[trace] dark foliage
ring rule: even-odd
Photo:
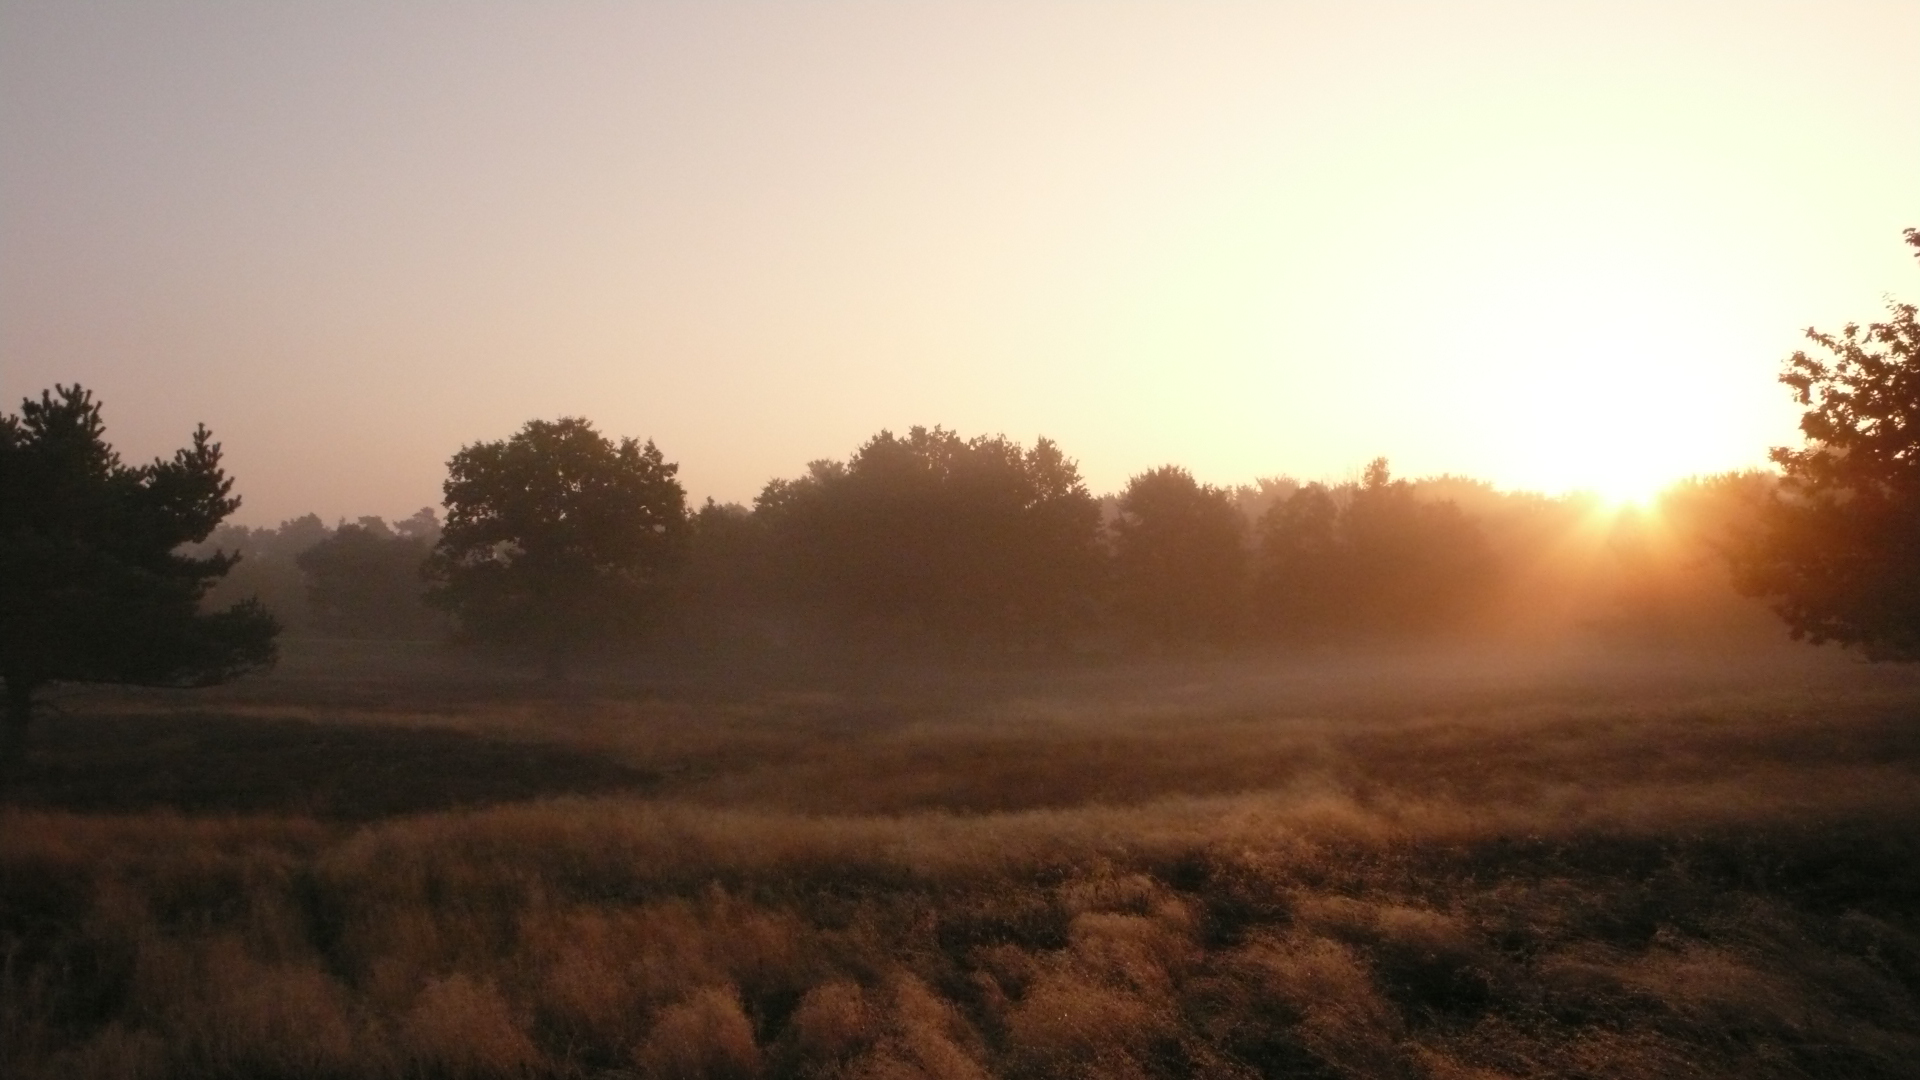
[[[1139,633],[1157,641],[1222,640],[1233,637],[1240,627],[1246,569],[1245,520],[1235,506],[1232,492],[1197,482],[1186,469],[1170,464],[1133,477],[1118,501],[1118,518],[1112,523],[1116,604],[1123,618]]]
[[[0,417],[0,674],[7,683],[7,757],[18,753],[38,688],[60,681],[190,686],[210,685],[272,663],[277,624],[257,603],[243,602],[210,614],[199,610],[207,587],[233,567],[236,556],[218,553],[199,558],[178,553],[181,546],[202,540],[240,504],[220,464],[220,448],[203,426],[195,431],[191,447],[139,467],[125,466],[106,440],[99,405],[88,390],[66,385],[24,401],[19,415]]]
[[[511,439],[466,446],[451,459],[444,489],[449,518],[427,564],[433,602],[454,614],[467,639],[526,651],[542,659],[550,677],[559,677],[570,657],[596,644],[635,633],[665,594],[667,574],[679,558],[687,523],[684,491],[675,477],[677,470],[650,441],[643,446],[629,437],[614,444],[581,418],[529,422]]]
[[[718,656],[736,662],[743,647],[761,656],[777,650],[782,622],[771,574],[764,520],[739,503],[719,503],[710,498],[691,518],[685,558],[678,568],[663,622],[667,630],[653,643],[683,660],[695,656]]]
[[[1098,506],[1081,481],[1075,464],[1044,437],[1029,450],[1000,436],[964,439],[946,429],[914,427],[903,438],[883,430],[845,462],[818,461],[803,478],[771,481],[756,501],[756,516],[764,522],[772,572],[784,596],[848,629],[957,646],[1055,643],[1082,618],[1098,568]]]
[[[430,638],[444,633],[444,617],[424,603],[422,568],[440,534],[439,524],[431,509],[424,509],[391,527],[380,517],[361,517],[357,523],[340,525],[332,534],[301,551],[294,559],[306,580],[306,597],[315,629],[324,634],[373,638]]]
[[[1863,327],[1849,322],[1838,335],[1809,328],[1806,334],[1824,356],[1795,351],[1780,378],[1806,409],[1799,424],[1806,441],[1802,448],[1776,447],[1770,455],[1784,474],[1776,494],[1763,506],[1755,530],[1731,552],[1738,586],[1751,595],[1769,598],[1795,637],[1859,647],[1874,658],[1920,659],[1920,309],[1909,303],[1890,302],[1888,319]],[[1920,230],[1908,229],[1906,241],[1920,250]]]
[[[255,527],[222,523],[203,541],[184,550],[201,557],[220,551],[240,556],[240,561],[210,588],[204,603],[223,606],[246,599],[256,599],[282,626],[283,634],[296,636],[312,632],[313,624],[307,601],[306,582],[296,560],[301,552],[330,536],[330,530],[317,513],[282,521],[277,527]]]
[[[1494,558],[1478,526],[1452,502],[1420,499],[1412,484],[1391,479],[1385,458],[1371,462],[1359,486],[1336,493],[1319,484],[1309,485],[1269,510],[1261,519],[1257,595],[1260,622],[1281,635],[1410,632],[1430,630],[1460,619],[1486,598],[1494,580]]]
[[[192,815],[277,813],[356,821],[570,794],[648,791],[658,778],[606,758],[552,744],[490,739],[459,731],[402,725],[392,726],[155,710],[102,714],[76,713],[38,739],[33,760],[14,775],[6,793],[8,804],[94,813],[131,814],[163,810]]]

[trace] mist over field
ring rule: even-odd
[[[1884,0],[1725,4],[1385,0],[975,4],[0,0],[0,1080],[1898,1080],[1920,1076],[1920,306],[1911,302],[1920,258],[1920,5]]]
[[[1438,646],[1085,665],[1071,670],[816,672],[758,679],[598,673],[557,694],[466,660],[388,646],[298,643],[274,675],[214,691],[74,693],[0,815],[0,903],[9,923],[2,1032],[18,1075],[479,1076],[1907,1076],[1920,1034],[1915,675],[1808,649],[1563,644],[1530,649]]]

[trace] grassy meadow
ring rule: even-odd
[[[1920,672],[1786,645],[1711,652],[1628,645],[1314,654],[1096,663],[1045,671],[788,672],[747,677],[591,672],[558,690],[421,648],[295,644],[276,674],[205,692],[63,691],[0,799],[0,1054],[8,1077],[658,1077],[662,1078],[1283,1077],[1914,1077],[1920,1068]]]

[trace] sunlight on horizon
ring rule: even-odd
[[[1505,189],[1469,204],[1408,242],[1427,256],[1418,264],[1436,272],[1420,314],[1439,368],[1475,373],[1482,382],[1463,411],[1471,419],[1459,442],[1497,447],[1498,464],[1481,467],[1507,486],[1553,493],[1589,490],[1611,501],[1645,501],[1684,476],[1746,467],[1764,460],[1768,438],[1791,435],[1792,408],[1771,380],[1770,357],[1754,362],[1763,347],[1745,327],[1754,298],[1771,292],[1769,281],[1742,257],[1745,244],[1736,229],[1683,205],[1669,192],[1622,193],[1597,182],[1546,192]]]

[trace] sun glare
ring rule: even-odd
[[[1649,508],[1656,502],[1660,494],[1680,477],[1661,447],[1612,446],[1595,440],[1576,428],[1564,442],[1543,441],[1534,468],[1540,480],[1532,486],[1544,491],[1589,495],[1610,509]]]
[[[1603,190],[1586,181],[1569,179],[1550,192],[1502,191],[1513,200],[1465,199],[1451,220],[1433,223],[1415,242],[1427,281],[1419,325],[1422,355],[1472,388],[1450,420],[1450,434],[1473,448],[1476,471],[1511,487],[1561,493],[1588,492],[1612,505],[1648,505],[1678,477],[1730,467],[1748,438],[1725,376],[1745,357],[1725,327],[1751,287],[1730,246],[1651,194]]]
[[[1604,483],[1595,484],[1590,490],[1592,495],[1606,508],[1617,511],[1633,509],[1645,510],[1654,507],[1661,493],[1669,486],[1670,481],[1645,477],[1621,476]]]

